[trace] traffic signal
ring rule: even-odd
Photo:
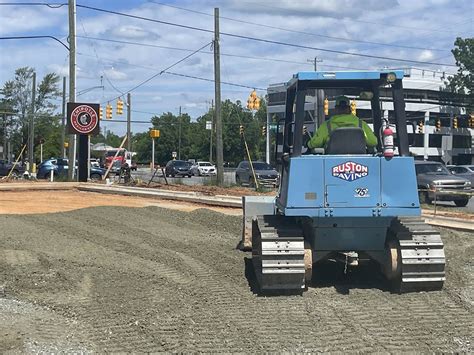
[[[356,113],[356,101],[354,100],[352,100],[350,105],[351,109],[352,116],[353,114],[355,117]]]
[[[305,125],[303,125],[303,135],[306,135],[308,133],[307,126]]]
[[[68,148],[69,147],[69,143],[65,141],[63,144],[64,148]]]
[[[470,114],[469,121],[469,126],[472,128],[474,128],[474,114]]]
[[[112,105],[109,104],[109,102],[106,106],[106,119],[112,119],[112,115],[113,111]]]
[[[103,109],[101,106],[99,109],[99,120],[102,120],[103,118]]]
[[[260,107],[260,97],[259,99],[255,90],[253,90],[250,95],[247,101],[247,109],[252,110],[258,110]]]
[[[262,126],[262,136],[266,136],[266,131],[267,133],[266,128],[266,126],[264,126],[266,125]]]
[[[420,121],[419,121],[417,125],[418,127],[418,133],[424,133],[424,121],[422,120]]]
[[[458,128],[458,119],[459,118],[455,117],[453,119],[453,128],[456,128],[454,129]]]
[[[259,110],[260,106],[260,98],[256,97],[254,101],[254,108],[255,110]]]
[[[117,101],[116,107],[116,111],[117,115],[122,115],[123,113],[123,105],[124,105],[123,101],[119,98]]]
[[[440,131],[441,127],[441,121],[439,118],[436,122],[436,131]]]
[[[326,97],[324,100],[324,114],[327,115],[329,114],[329,101]]]
[[[239,128],[240,135],[243,135],[244,133],[244,126],[242,125],[240,125]]]

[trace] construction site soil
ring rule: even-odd
[[[0,214],[0,353],[9,352],[277,352],[355,351],[364,352],[472,352],[474,328],[474,237],[472,233],[441,230],[447,257],[447,280],[442,291],[426,293],[392,294],[375,265],[369,265],[344,273],[342,268],[332,264],[315,267],[312,285],[303,296],[295,295],[262,298],[254,293],[255,285],[249,254],[236,250],[241,230],[241,217],[228,215],[206,209],[196,209],[190,212],[160,208],[157,200],[155,206],[129,207],[122,201],[121,207],[111,206],[89,207],[65,212],[34,214]]]

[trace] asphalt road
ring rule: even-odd
[[[170,183],[178,183],[188,185],[202,185],[211,184],[213,179],[212,177],[202,177],[194,176],[191,178],[186,177],[182,178],[167,178]],[[466,212],[466,211],[474,213],[474,198],[471,198],[469,204],[465,207],[460,208],[456,206],[453,202],[438,202],[439,206],[449,210]],[[135,178],[139,178],[145,182],[148,182],[151,178],[153,174],[151,173],[150,169],[146,168],[141,168],[132,174]],[[224,172],[224,185],[229,186],[236,184],[235,179],[235,169],[230,169]],[[161,172],[155,176],[154,181],[157,182],[164,182]],[[433,204],[429,208],[434,208]]]

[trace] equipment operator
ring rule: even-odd
[[[336,99],[335,110],[335,114],[328,120],[321,124],[315,135],[308,141],[307,145],[309,149],[326,147],[331,132],[342,127],[359,127],[363,130],[367,147],[375,147],[377,144],[377,138],[367,123],[351,113],[350,102],[348,97],[344,96],[338,96]]]

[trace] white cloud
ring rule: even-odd
[[[423,61],[429,61],[433,59],[434,57],[434,55],[432,51],[430,50],[424,50],[418,55],[418,59],[416,60]]]
[[[158,36],[155,34],[142,28],[142,27],[131,25],[124,25],[126,26],[121,26],[117,28],[114,28],[111,32],[111,34],[119,37],[133,39],[156,39]]]
[[[111,69],[107,69],[103,70],[103,74],[105,74],[109,80],[126,80],[128,77],[129,76],[125,73],[117,70],[113,68],[109,68]]]

